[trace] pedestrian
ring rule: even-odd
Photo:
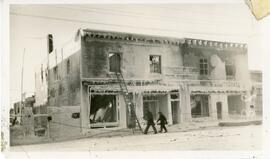
[[[153,118],[153,114],[148,110],[146,113],[146,117],[145,117],[147,121],[147,125],[145,130],[144,133],[145,134],[149,133],[148,132],[149,127],[152,126],[153,129],[155,134],[157,134],[157,129],[156,131],[155,124]]]
[[[162,132],[163,128],[164,129],[166,134],[167,130],[167,129],[165,125],[167,124],[167,120],[165,116],[164,116],[162,112],[157,112],[159,113],[159,117],[157,121],[158,125],[160,125],[160,131],[158,132]]]

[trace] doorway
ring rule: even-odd
[[[216,104],[217,110],[217,117],[218,119],[222,119],[222,103],[221,102],[217,102]]]
[[[178,114],[179,110],[179,101],[172,101],[171,104],[172,114],[172,118],[173,124],[177,124],[178,122],[179,117],[178,116],[179,112]]]

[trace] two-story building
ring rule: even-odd
[[[161,37],[126,33],[101,31],[85,29],[79,31],[75,38],[63,47],[55,50],[49,54],[49,61],[45,61],[36,75],[36,106],[47,105],[48,113],[52,116],[51,131],[59,135],[64,134],[72,134],[88,132],[96,128],[114,127],[125,128],[129,123],[129,110],[126,105],[120,85],[114,71],[121,72],[129,93],[135,106],[135,111],[139,121],[143,123],[144,112],[149,109],[153,114],[156,120],[159,110],[167,117],[169,125],[185,122],[191,122],[198,119],[211,120],[223,120],[229,118],[229,114],[240,113],[245,106],[240,97],[249,90],[250,86],[247,56],[247,48],[246,44],[205,40],[199,39]]]

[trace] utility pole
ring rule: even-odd
[[[26,49],[24,48],[22,60],[22,64],[21,77],[21,94],[20,109],[20,114],[19,112],[20,116],[20,122],[22,119],[22,112],[23,98],[23,81],[24,67],[24,58]]]

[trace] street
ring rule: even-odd
[[[17,146],[11,147],[11,151],[22,151],[26,152],[33,151],[102,151],[131,151],[135,150],[142,151],[140,150],[147,151],[159,151],[182,150],[208,150],[212,151],[241,150],[247,150],[254,151],[262,149],[262,125],[249,125],[251,126],[227,127],[216,127],[207,129],[183,132],[176,132],[157,134],[150,133],[146,135],[126,136],[122,137],[100,138],[88,138],[70,141],[35,145]]]

